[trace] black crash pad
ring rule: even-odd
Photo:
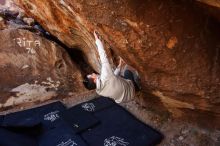
[[[0,146],[38,146],[36,139],[30,136],[19,133],[14,132],[6,129],[4,128],[0,128]]]
[[[78,105],[71,108],[65,111],[64,112],[66,117],[71,116],[76,111],[84,117],[81,122],[79,120],[76,122],[73,118],[73,121],[69,121],[71,126],[77,124],[75,123],[85,123],[82,125],[90,125],[90,127],[87,131],[83,130],[80,134],[85,141],[91,146],[114,146],[118,145],[127,146],[152,146],[157,144],[163,139],[163,135],[149,126],[141,122],[119,105],[109,98],[102,97]],[[91,116],[92,116],[101,123],[95,125],[89,121]],[[88,116],[90,118],[85,118]],[[75,128],[74,126],[71,127]],[[87,114],[84,113],[87,112]],[[83,127],[80,128],[83,129]],[[61,115],[62,117],[62,112]]]
[[[68,109],[60,102],[56,102],[39,107],[2,116],[0,116],[0,146],[72,146],[153,146],[162,141],[163,135],[149,126],[141,122],[119,105],[109,98],[103,97],[98,97],[98,98],[79,104]]]
[[[39,143],[39,146],[88,146],[83,140],[80,135],[75,134],[73,130],[67,125],[63,124],[60,124],[60,125],[53,129],[49,130],[43,134],[41,135],[40,135],[38,143]]]
[[[66,108],[61,102],[55,102],[46,105],[30,109],[5,115],[4,119],[1,125],[4,126],[13,127],[11,126],[22,127],[31,127],[39,123],[42,123],[43,129],[45,129],[45,130],[53,128],[57,124],[60,119],[60,117],[59,113],[67,109]]]

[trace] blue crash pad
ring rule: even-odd
[[[14,113],[2,116],[0,116],[0,146],[153,146],[159,143],[162,139],[163,135],[154,129],[140,121],[122,107],[109,98],[103,97],[98,97],[98,98],[79,104],[68,109],[60,102],[56,102],[39,107]]]
[[[39,143],[39,146],[87,146],[87,145],[80,136],[80,135],[75,134],[73,130],[67,125],[63,124],[60,124],[60,125],[53,129],[48,130],[47,132],[41,135],[40,135],[38,143]]]
[[[83,130],[80,134],[85,141],[91,146],[114,146],[118,145],[127,146],[152,146],[157,144],[163,139],[163,135],[149,126],[143,123],[137,119],[123,108],[109,98],[101,97],[96,99],[80,104],[71,108],[64,112],[65,116],[69,116],[73,115],[73,111],[77,111],[79,115],[81,112],[85,117],[81,119],[84,121],[78,121],[78,123],[86,123],[91,126],[87,131]],[[95,126],[90,123],[90,118],[86,118],[85,111],[89,113],[96,119],[101,123]],[[74,119],[70,125],[74,125],[75,123]],[[62,112],[61,115],[62,117]]]
[[[55,102],[46,105],[30,109],[5,115],[4,121],[2,122],[2,126],[15,127],[31,127],[36,124],[41,123],[44,130],[50,129],[56,127],[56,124],[59,123],[60,116],[59,113],[67,109],[66,108],[61,102]]]
[[[14,132],[6,129],[4,128],[0,128],[0,146],[38,146],[36,139],[30,136],[19,133]]]

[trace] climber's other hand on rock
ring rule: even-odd
[[[119,60],[119,65],[117,66],[121,67],[125,65],[126,64],[124,60],[120,57]]]
[[[96,40],[99,39],[98,34],[96,30],[94,30],[94,36]]]

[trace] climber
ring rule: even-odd
[[[132,68],[127,65],[125,65],[125,62],[120,58],[119,64],[117,68],[116,68],[114,72],[113,71],[106,55],[103,44],[98,35],[96,31],[94,31],[95,43],[96,43],[98,52],[100,57],[101,65],[101,73],[100,75],[95,73],[90,74],[85,77],[84,84],[87,89],[91,90],[96,88],[96,91],[99,95],[112,98],[113,99],[118,103],[129,101],[134,98],[135,92],[135,88],[137,91],[138,87],[135,78],[137,75]],[[124,71],[122,71],[123,66],[124,67]]]

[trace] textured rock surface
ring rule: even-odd
[[[5,29],[7,27],[6,24],[5,20],[0,16],[0,30]]]
[[[220,113],[220,85],[219,76],[220,72],[219,57],[220,36],[219,24],[204,14],[201,9],[197,7],[195,3],[190,1],[180,1],[176,0],[166,1],[160,0],[154,1],[116,0],[112,1],[106,0],[93,0],[89,1],[77,0],[50,0],[46,1],[42,0],[17,0],[17,2],[26,12],[30,16],[34,18],[49,32],[71,48],[79,48],[85,55],[86,59],[93,68],[98,71],[99,67],[94,41],[92,35],[94,29],[98,30],[106,42],[107,49],[110,55],[110,46],[116,55],[122,56],[125,61],[137,69],[140,73],[142,81],[143,91],[143,104],[161,110],[168,110],[175,116],[181,118],[188,119],[207,126],[219,127]],[[156,96],[147,96],[149,93]]]
[[[83,92],[84,90],[81,80],[82,80],[80,71],[78,69],[75,64],[73,64],[70,58],[64,49],[60,47],[56,44],[30,32],[26,30],[12,29],[0,30],[0,71],[0,109],[2,110],[11,106],[12,106],[27,102],[42,102],[52,98],[62,98],[70,92],[73,94]]]
[[[220,22],[220,1],[216,0],[198,0],[202,3],[200,3],[201,7],[203,7],[205,12],[209,13],[210,14]]]
[[[220,1],[218,0],[196,0],[198,1],[209,5],[212,6],[220,8]]]

